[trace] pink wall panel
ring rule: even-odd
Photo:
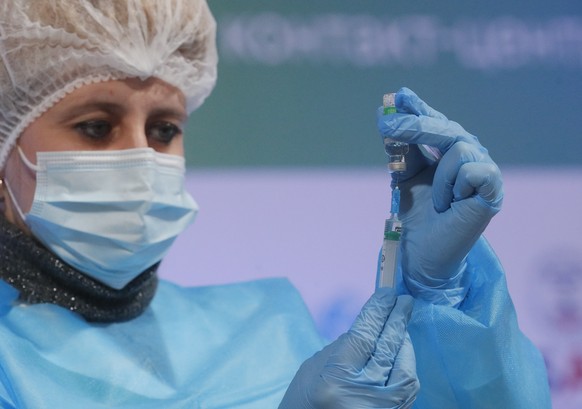
[[[201,209],[196,222],[175,244],[162,265],[161,276],[186,285],[208,285],[275,276],[287,276],[299,289],[324,335],[332,337],[345,330],[373,289],[378,251],[381,244],[383,223],[389,208],[388,175],[381,170],[358,169],[286,170],[248,170],[189,171],[188,188],[199,203]],[[566,169],[511,169],[504,169],[505,195],[504,208],[484,233],[494,247],[506,270],[509,285],[523,330],[541,349],[547,359],[556,409],[582,408],[582,214],[582,168]]]

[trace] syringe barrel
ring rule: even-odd
[[[391,218],[386,220],[385,225],[384,237],[380,259],[380,265],[377,280],[376,287],[394,287],[395,277],[400,255],[400,239],[402,227],[401,221],[397,219]]]

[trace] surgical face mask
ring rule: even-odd
[[[182,232],[193,220],[198,208],[196,203],[184,189],[185,160],[179,156],[159,153],[150,148],[142,148],[114,151],[89,151],[37,152],[37,165],[30,162],[17,145],[21,158],[28,168],[36,173],[36,188],[31,210],[24,215],[6,180],[7,189],[18,212],[35,237],[65,262],[110,287],[120,289],[149,267],[161,260],[178,234]]]

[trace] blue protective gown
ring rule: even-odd
[[[240,284],[214,287],[184,288],[162,281],[150,306],[140,317],[128,322],[112,324],[90,324],[78,315],[58,306],[48,304],[10,306],[17,293],[3,283],[0,312],[0,392],[0,408],[39,409],[147,408],[158,409],[231,408],[276,408],[300,364],[323,345],[301,297],[285,279],[272,279]]]
[[[143,315],[129,322],[110,324],[92,324],[66,309],[50,304],[16,305],[17,292],[0,281],[0,407],[25,409],[110,408],[138,409],[249,408],[276,408],[300,363],[324,345],[299,295],[285,279],[273,279],[215,287],[185,288],[162,281],[153,302]],[[409,329],[416,353],[421,390],[414,407],[422,409],[521,408],[550,408],[549,394],[544,365],[539,353],[518,329],[514,308],[508,294],[502,269],[488,246],[481,240],[469,255],[467,272],[470,282],[469,294],[458,309],[416,301]]]
[[[413,408],[466,409],[547,409],[551,408],[549,385],[545,365],[541,354],[519,329],[515,310],[509,294],[503,270],[495,254],[484,238],[480,238],[467,257],[466,278],[468,293],[458,308],[431,304],[417,299],[408,328],[414,347],[421,390]],[[401,291],[406,292],[400,282]]]

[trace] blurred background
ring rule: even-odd
[[[162,266],[162,277],[187,285],[207,285],[275,276],[287,276],[301,292],[322,334],[331,339],[347,329],[374,287],[377,256],[381,244],[384,219],[389,211],[389,178],[382,144],[375,127],[375,111],[385,93],[407,85],[432,106],[477,135],[503,170],[506,196],[503,209],[484,233],[502,260],[522,329],[542,351],[547,363],[555,409],[582,408],[582,158],[582,3],[569,0],[521,0],[497,3],[417,0],[412,2],[318,0],[221,2],[209,0],[218,23],[219,74],[216,88],[203,107],[193,114],[187,126],[188,187],[201,208],[197,221],[175,244]]]

